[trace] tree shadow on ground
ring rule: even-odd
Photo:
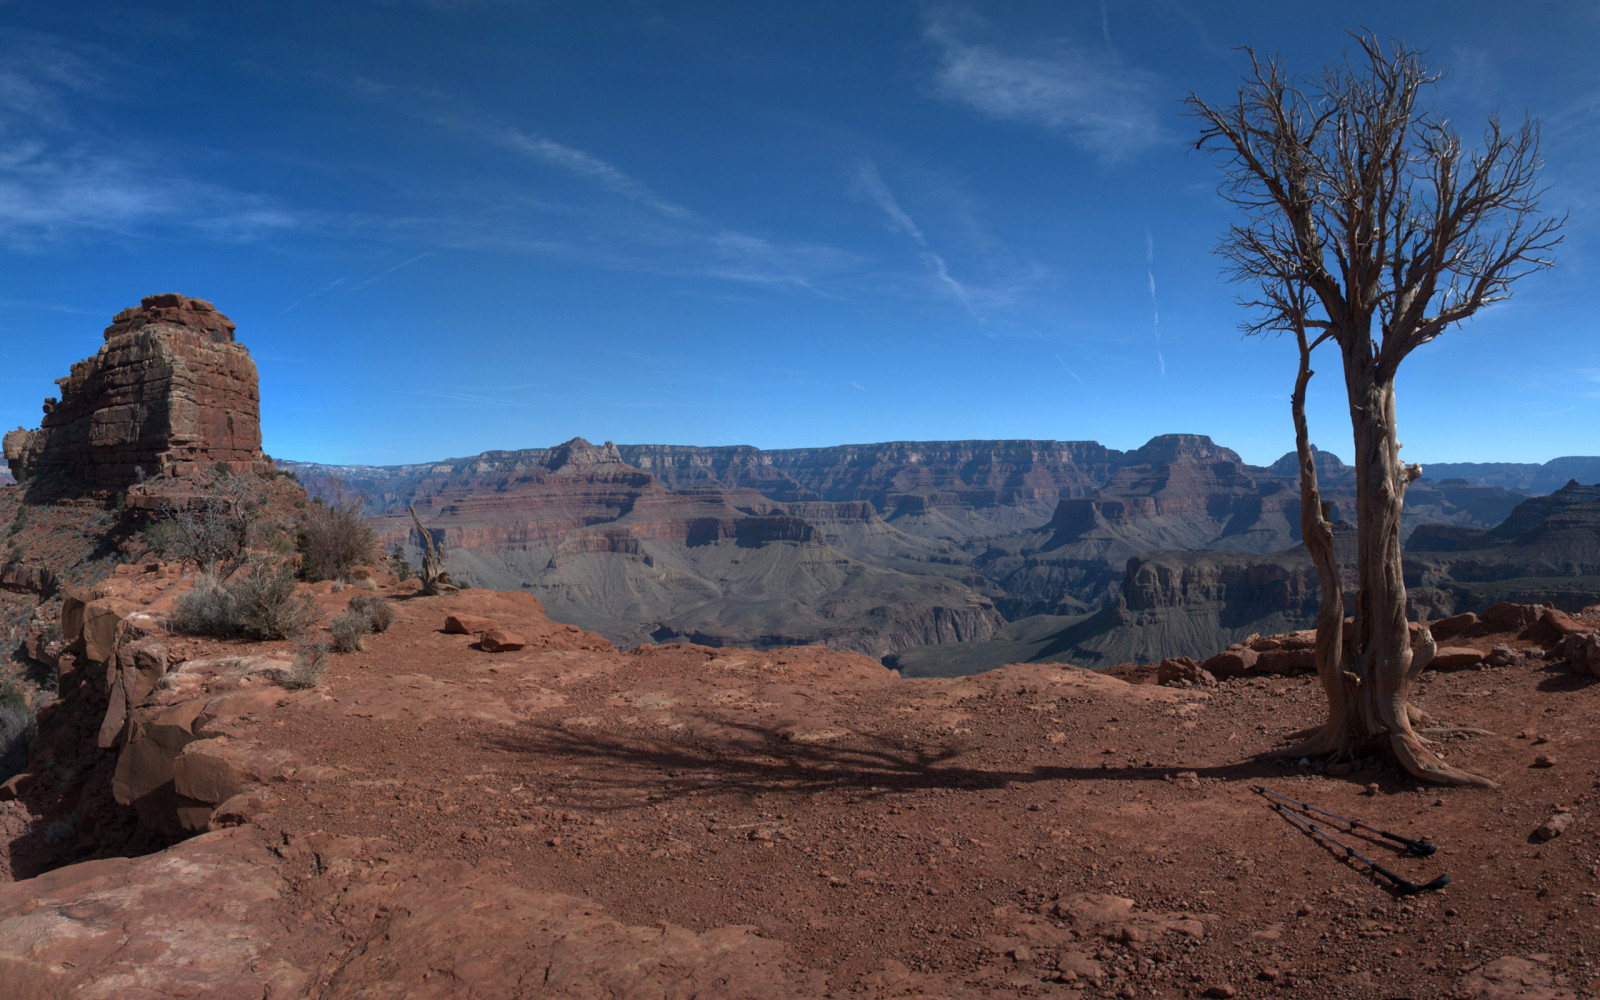
[[[1600,682],[1600,677],[1579,674],[1565,659],[1546,661],[1542,672],[1546,674],[1536,685],[1538,691],[1548,693],[1569,693],[1585,689]]]
[[[643,800],[666,801],[713,793],[802,797],[824,792],[840,792],[861,798],[880,798],[932,789],[984,792],[1043,782],[1178,780],[1180,775],[1231,782],[1254,781],[1299,773],[1294,763],[1268,753],[1220,766],[1071,766],[1037,765],[1023,768],[991,767],[976,758],[990,748],[981,744],[925,744],[892,736],[858,733],[829,742],[802,742],[786,738],[780,730],[743,720],[718,719],[714,723],[732,735],[722,738],[678,737],[573,731],[550,725],[484,735],[479,741],[483,748],[536,759],[541,769],[560,775],[563,797],[596,809],[626,809]]]

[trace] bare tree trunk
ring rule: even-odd
[[[1303,328],[1296,330],[1300,352],[1299,370],[1291,402],[1301,483],[1301,536],[1318,572],[1321,601],[1316,624],[1315,664],[1330,707],[1327,722],[1308,738],[1284,751],[1292,756],[1316,756],[1348,752],[1352,744],[1350,719],[1351,691],[1347,686],[1343,641],[1343,584],[1334,548],[1332,527],[1326,506],[1320,500],[1319,483],[1305,415],[1306,388],[1313,373],[1310,367],[1310,348]]]
[[[1354,745],[1384,740],[1406,771],[1431,783],[1493,787],[1492,780],[1444,765],[1412,727],[1409,697],[1412,683],[1434,656],[1433,636],[1423,628],[1418,649],[1413,651],[1407,618],[1400,531],[1405,489],[1421,474],[1420,466],[1404,466],[1400,460],[1395,421],[1395,396],[1392,378],[1381,378],[1370,361],[1360,356],[1346,358],[1346,375],[1356,452],[1358,551],[1358,597],[1350,655],[1355,688],[1352,719]],[[1330,722],[1337,713],[1338,702],[1330,702]]]
[[[422,525],[413,507],[407,506],[425,548],[421,574],[423,594],[436,596],[442,594],[457,593],[459,589],[451,580],[448,573],[445,569],[443,556],[435,544],[430,533]]]

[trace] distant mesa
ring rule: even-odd
[[[256,367],[246,348],[234,339],[235,324],[206,301],[170,293],[145,297],[139,306],[116,313],[97,355],[73,364],[70,375],[57,380],[61,397],[46,399],[40,429],[8,432],[2,442],[10,472],[22,482],[38,476],[62,476],[87,487],[119,488],[134,482],[139,475],[186,474],[221,462],[233,472],[268,471],[272,466],[261,450],[259,387]]]

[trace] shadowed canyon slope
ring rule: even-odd
[[[426,528],[442,543],[454,572],[481,586],[527,589],[559,615],[626,645],[649,639],[758,646],[808,642],[885,657],[915,647],[1009,640],[1001,631],[1054,634],[1094,616],[1058,653],[1100,663],[1169,655],[1174,643],[1211,646],[1249,630],[1298,627],[1315,606],[1314,574],[1298,555],[1298,491],[1292,459],[1257,468],[1203,436],[1174,434],[1126,453],[1091,442],[1025,441],[909,442],[765,451],[751,447],[591,444],[579,438],[555,448],[491,452],[464,459],[394,467],[330,466],[286,462],[314,493],[328,494],[335,479],[366,497],[387,544],[419,545],[406,508],[414,504]],[[1166,627],[1106,639],[1101,632],[1140,622],[1140,601],[1125,594],[1131,559],[1152,552],[1227,552],[1260,555],[1211,559],[1225,579],[1277,574],[1272,584],[1234,586],[1229,597],[1199,587],[1175,603],[1219,605],[1185,612]],[[1524,496],[1502,488],[1422,479],[1408,495],[1407,530],[1424,523],[1487,528],[1499,523]],[[1352,506],[1353,472],[1331,455],[1319,452],[1327,496],[1338,510]]]

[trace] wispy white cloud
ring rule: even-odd
[[[364,77],[348,81],[352,91],[368,99],[381,101],[431,125],[510,152],[588,186],[603,197],[587,201],[556,197],[542,202],[521,189],[513,200],[499,199],[495,211],[469,218],[403,220],[402,225],[416,231],[435,229],[431,242],[438,246],[475,247],[558,255],[617,270],[699,277],[825,295],[816,281],[858,261],[855,254],[824,244],[783,241],[726,225],[670,198],[608,158],[532,130],[497,123],[448,93],[430,89],[396,86]],[[534,223],[532,215],[564,215],[566,227],[554,231],[545,217]]]
[[[902,207],[883,179],[875,163],[867,161],[858,168],[855,178],[856,189],[884,213],[892,229],[911,239],[919,249],[918,257],[926,269],[941,288],[959,302],[972,318],[981,325],[985,321],[974,306],[972,293],[967,286],[953,277],[943,256],[933,251],[923,230]]]
[[[595,155],[536,134],[529,133],[512,128],[489,133],[491,139],[508,148],[560,169],[654,210],[665,216],[687,220],[695,218],[695,214],[688,209],[660,196],[620,169]]]
[[[1156,280],[1154,274],[1154,256],[1153,233],[1145,231],[1145,257],[1147,268],[1147,278],[1152,317],[1152,331],[1160,375],[1165,376],[1166,368],[1164,357],[1160,349],[1161,340],[1159,327],[1160,317],[1157,296]]]
[[[1121,159],[1162,141],[1164,131],[1156,110],[1159,105],[1155,75],[1131,66],[1113,53],[1091,50],[1063,41],[1029,47],[974,41],[972,36],[987,33],[986,25],[961,7],[947,6],[932,10],[925,24],[925,35],[941,56],[935,84],[942,95],[996,119],[1040,126],[1062,134],[1108,162]],[[1109,23],[1102,24],[1109,41]]]
[[[1059,354],[1055,354],[1055,358],[1061,366],[1072,377],[1081,384],[1087,385],[1082,378],[1063,360]]]
[[[385,269],[353,286],[351,291],[363,289],[397,271],[410,266],[434,255],[434,251],[425,251]]]
[[[281,310],[280,315],[289,313],[306,302],[339,289],[349,292],[354,292],[367,288],[376,282],[393,273],[427,258],[434,256],[434,251],[427,251],[415,255],[374,274],[352,285],[349,275],[344,275],[330,281],[314,291],[303,296]]]
[[[1153,268],[1154,259],[1153,234],[1146,230],[1145,237],[1145,256],[1147,267],[1147,275],[1148,289],[1152,313],[1152,328],[1155,341],[1159,344],[1160,340],[1160,332],[1159,327],[1160,319],[1157,295],[1157,288]]]
[[[857,190],[884,212],[892,228],[913,240],[920,246],[927,247],[926,237],[920,228],[903,209],[883,180],[875,163],[867,160],[858,167],[854,179]]]
[[[0,32],[0,241],[22,250],[40,250],[71,241],[113,235],[147,237],[162,227],[219,241],[247,240],[300,224],[297,216],[263,197],[190,178],[173,168],[174,153],[137,137],[107,137],[79,123],[81,109],[114,99],[100,73],[100,63],[58,38],[32,33]]]

